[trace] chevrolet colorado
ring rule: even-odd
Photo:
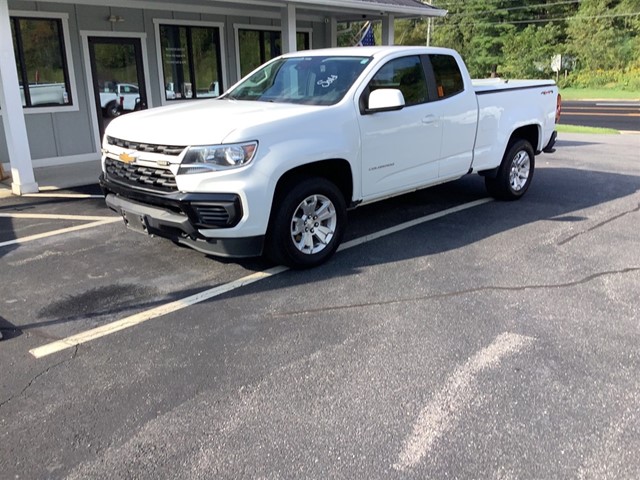
[[[103,141],[101,186],[108,206],[122,215],[129,228],[167,238],[206,253],[231,257],[267,255],[273,260],[297,268],[313,267],[327,260],[337,249],[346,227],[347,209],[456,179],[473,172],[483,175],[489,194],[508,201],[522,197],[532,182],[536,154],[553,151],[561,99],[554,81],[496,80],[472,81],[458,52],[444,48],[386,46],[328,49],[291,53],[272,60],[242,79],[219,98],[188,102],[134,113],[118,118],[108,125]]]

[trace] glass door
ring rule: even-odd
[[[103,136],[105,128],[112,119],[130,112],[147,108],[147,95],[145,84],[140,39],[133,38],[88,37],[88,42],[92,76],[100,136]]]

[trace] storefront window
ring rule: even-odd
[[[26,18],[11,18],[12,33],[22,101],[24,107],[67,105],[72,103],[70,96],[69,77],[62,32],[62,22],[58,19]]]
[[[223,92],[220,52],[220,42],[219,29],[214,27],[196,27],[165,25],[160,25],[160,32],[165,90],[165,96],[167,100],[217,97]]]
[[[273,58],[281,55],[282,49],[281,32],[276,30],[268,30],[238,29],[241,77],[243,77],[264,63]],[[310,35],[306,32],[297,32],[297,50],[308,50],[310,47]]]

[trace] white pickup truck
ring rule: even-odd
[[[276,58],[248,75],[217,99],[147,110],[118,118],[108,126],[103,142],[101,185],[109,207],[121,214],[129,228],[161,236],[210,254],[232,257],[267,255],[273,260],[299,269],[324,263],[336,250],[346,229],[347,209],[460,178],[472,172],[484,176],[489,194],[506,200],[521,198],[532,183],[536,154],[553,151],[560,98],[554,81],[482,81],[474,85],[459,54],[449,49],[418,47],[358,47],[297,52]]]
[[[42,84],[29,84],[30,106],[42,106],[49,105],[51,106],[64,105],[69,103],[68,94],[64,83],[46,83]],[[26,105],[24,90],[23,86],[21,84],[20,91],[22,105]]]
[[[135,110],[140,97],[139,89],[137,85],[132,84],[108,82],[106,85],[101,87],[99,92],[100,102],[104,116],[115,118],[119,116],[124,112]]]

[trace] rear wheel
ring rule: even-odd
[[[533,177],[535,166],[535,157],[533,148],[527,140],[518,139],[510,142],[501,164],[495,177],[485,177],[485,184],[489,194],[499,199],[508,200],[514,200],[518,199],[524,195],[528,189]]]
[[[335,184],[323,178],[315,177],[288,184],[288,190],[274,205],[266,246],[267,255],[276,262],[298,269],[314,267],[326,261],[338,248],[346,226],[346,205],[342,193]]]
[[[107,115],[112,118],[114,118],[120,116],[122,112],[117,102],[113,101],[114,102],[109,103],[107,107],[106,108]]]

